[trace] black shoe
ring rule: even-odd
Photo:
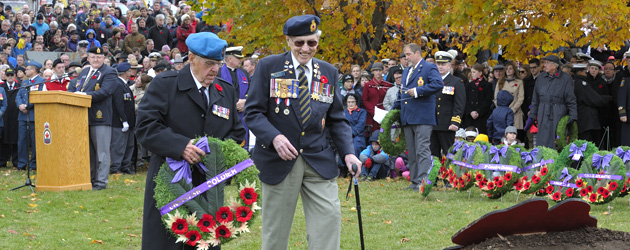
[[[106,187],[96,186],[97,187],[93,187],[92,190],[94,191],[98,191],[106,189]]]
[[[113,174],[121,174],[121,171],[110,171],[110,175]]]

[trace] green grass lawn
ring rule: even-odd
[[[40,192],[32,195],[27,188],[16,191],[8,190],[24,183],[26,172],[4,169],[0,170],[0,186],[3,202],[0,206],[0,249],[139,249],[141,244],[142,210],[146,169],[134,175],[111,175],[108,189],[99,191]],[[484,198],[479,190],[473,188],[469,198],[468,192],[434,190],[426,200],[417,193],[401,189],[409,185],[405,180],[380,180],[360,183],[362,214],[366,249],[441,249],[452,245],[451,236],[466,225],[491,211],[508,207],[516,204],[516,193],[510,193],[501,200],[491,200]],[[342,206],[342,249],[360,249],[360,244],[355,199],[353,195],[346,202],[345,195],[349,180],[338,178],[340,199]],[[592,206],[592,214],[599,220],[598,226],[615,230],[630,231],[630,211],[627,197],[614,200],[610,205],[610,215],[608,205]],[[253,232],[225,245],[222,249],[259,249],[261,245],[260,220],[259,216],[250,227]],[[304,217],[299,204],[290,239],[290,249],[307,249]],[[236,187],[228,187],[226,197],[236,196]],[[531,197],[521,194],[520,202]]]

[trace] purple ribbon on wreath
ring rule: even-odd
[[[453,148],[452,153],[454,154],[458,152],[462,147],[463,144],[464,146],[464,141],[458,141],[453,144]]]
[[[530,151],[532,152],[521,152],[521,157],[525,164],[531,162],[533,162],[538,152],[538,148],[535,148]]]
[[[566,167],[561,171],[562,175],[560,176],[560,180],[561,178],[563,184],[566,184],[569,180],[573,178],[574,177],[569,174],[569,171],[567,167]]]
[[[491,146],[489,153],[494,155],[491,161],[498,164],[500,160],[500,157],[505,157],[505,155],[507,152],[508,146],[505,146],[500,149],[495,146]]]
[[[630,161],[630,150],[626,151],[625,151],[620,147],[618,147],[615,152],[615,156],[616,155],[623,159],[624,164],[629,161]]]
[[[487,149],[487,145],[482,145],[478,143],[476,143],[480,148],[481,146],[482,152],[482,153],[486,154],[485,153]]]
[[[430,174],[432,170],[432,169],[434,166],[434,162],[435,161],[431,160],[431,166],[428,171],[427,173]],[[432,183],[432,181],[427,178],[426,181],[427,185],[431,185]]]
[[[186,160],[177,160],[167,157],[166,161],[169,167],[172,171],[176,173],[171,182],[171,183],[175,183],[179,181],[183,178],[189,185],[192,181],[192,177],[190,165]],[[210,153],[210,149],[209,147],[207,137],[203,137],[194,145],[206,153]],[[195,164],[204,174],[207,170],[201,161],[199,164]]]
[[[577,157],[582,157],[587,148],[587,143],[582,144],[579,148],[574,142],[570,146],[570,150],[568,150],[572,153],[569,156],[569,158],[571,158],[575,160],[574,156],[577,155]],[[578,160],[580,159],[578,158],[577,158]]]
[[[470,157],[472,157],[476,148],[476,144],[471,144],[469,145],[467,144],[463,146],[464,148],[464,155],[467,162],[470,162]]]
[[[603,169],[608,166],[610,166],[610,161],[612,160],[613,156],[613,154],[609,154],[602,156],[596,153],[594,153],[592,159],[592,167],[596,167],[597,170]]]

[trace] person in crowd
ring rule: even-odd
[[[148,33],[151,26],[148,26],[147,24],[147,20],[144,18],[140,18],[137,20],[138,28],[138,32],[142,35],[147,39],[149,39]]]
[[[0,83],[0,88],[4,90],[5,94],[3,97],[7,103],[7,109],[0,114],[3,118],[3,125],[4,129],[0,133],[1,140],[0,153],[0,167],[7,167],[7,162],[11,162],[14,167],[18,166],[18,137],[19,131],[18,116],[21,111],[18,108],[16,101],[18,93],[18,89],[21,85],[19,81],[16,80],[16,71],[8,67],[6,69],[2,69],[4,72],[4,81]]]
[[[337,69],[330,64],[314,57],[319,45],[321,32],[317,29],[320,22],[319,16],[303,15],[289,18],[284,24],[283,32],[290,51],[280,54],[265,57],[259,61],[247,100],[245,111],[245,122],[257,137],[257,142],[251,158],[256,162],[262,184],[262,211],[266,211],[262,217],[262,250],[287,249],[293,216],[285,216],[294,213],[300,193],[305,213],[309,249],[340,249],[341,215],[337,182],[333,180],[338,176],[338,170],[333,151],[325,135],[329,134],[349,172],[356,177],[360,175],[362,164],[354,153],[352,145],[351,129],[344,115],[343,106],[336,80],[338,76]],[[281,113],[270,95],[270,85],[272,73],[283,71],[285,65],[293,70],[281,78],[297,80],[300,95],[291,101],[291,107],[286,104],[281,104],[285,111]],[[312,94],[325,96],[330,98],[310,99],[310,87],[320,83],[328,85],[334,96],[314,90]],[[351,169],[354,164],[358,167],[356,173]]]
[[[487,80],[492,84],[493,88],[493,92],[496,87],[499,80],[505,77],[505,66],[502,64],[496,64],[492,69],[492,82],[491,80]]]
[[[48,91],[52,91],[56,90],[67,91],[67,88],[71,80],[69,76],[65,76],[65,65],[62,59],[58,58],[53,61],[53,74],[51,78],[46,78],[46,87]]]
[[[93,29],[89,29],[86,31],[86,35],[88,43],[87,49],[88,51],[92,48],[97,47],[101,47],[101,45],[100,41],[96,39],[96,34],[94,30]]]
[[[246,71],[250,78],[250,80],[253,76],[256,68],[257,60],[256,58],[248,57],[243,62],[243,69]]]
[[[223,57],[223,53],[228,43],[212,33],[206,32],[192,35],[186,40],[190,50],[189,59],[191,63],[179,72],[169,71],[158,75],[152,82],[138,108],[136,135],[139,143],[153,153],[149,168],[145,191],[143,219],[143,232],[142,249],[183,249],[184,242],[176,242],[176,238],[168,232],[162,224],[161,214],[156,206],[154,195],[155,182],[151,180],[156,177],[161,166],[165,161],[165,157],[186,161],[190,164],[195,164],[201,162],[205,153],[193,144],[194,139],[200,136],[209,136],[221,139],[232,139],[239,143],[243,140],[245,132],[236,112],[225,113],[228,119],[223,118],[223,114],[215,114],[211,112],[213,106],[218,106],[234,111],[237,99],[235,89],[228,83],[216,77]],[[206,181],[205,175],[195,168],[191,173],[192,185],[196,186]],[[189,112],[179,112],[185,109]]]
[[[517,138],[517,131],[516,127],[512,126],[509,126],[505,128],[505,135],[501,143],[503,145],[511,146],[516,145],[521,145],[521,143]]]
[[[90,162],[91,170],[92,190],[102,190],[107,188],[110,163],[111,127],[112,123],[112,95],[116,89],[116,85],[118,80],[114,69],[104,64],[106,58],[101,47],[92,47],[89,51],[88,61],[90,66],[84,69],[78,76],[78,81],[75,86],[69,85],[68,91],[92,96],[91,106],[88,110],[89,118],[90,152]]]
[[[504,66],[505,68],[503,78],[499,79],[496,86],[494,94],[494,102],[495,106],[498,106],[497,101],[497,96],[499,91],[504,90],[508,91],[512,95],[514,99],[509,107],[512,109],[514,116],[514,122],[513,126],[519,130],[519,138],[525,138],[525,134],[523,130],[524,124],[524,116],[521,107],[523,103],[524,99],[524,86],[523,82],[518,75],[516,63],[512,62],[507,62]]]
[[[392,77],[391,77],[394,81],[394,85],[390,88],[388,89],[384,98],[383,103],[384,108],[388,111],[392,109],[394,103],[401,88],[401,83],[403,70],[401,69],[396,69],[399,67],[393,66],[396,70],[390,71]],[[345,82],[344,85],[345,87]]]
[[[595,117],[598,117],[599,108],[603,107],[613,99],[607,95],[600,95],[592,88],[588,82],[587,68],[587,64],[574,64],[574,93],[576,98],[577,110],[578,138],[582,140],[592,141],[598,144],[601,137],[600,131],[601,127],[600,120]]]
[[[135,51],[132,49],[136,48],[140,50],[138,51],[144,51],[146,48],[146,39],[143,35],[138,32],[138,24],[132,22],[131,27],[131,33],[124,38],[124,50],[129,54],[131,54]]]
[[[478,129],[473,126],[470,126],[465,129],[465,137],[466,141],[470,142],[474,142],[474,141],[479,134],[479,133]]]
[[[492,84],[486,81],[482,73],[484,69],[483,65],[477,64],[471,68],[472,80],[466,86],[466,103],[463,122],[463,127],[467,127],[472,126],[478,129],[480,133],[487,133],[486,123],[491,113],[491,106],[493,98],[493,91]]]
[[[354,86],[360,85],[361,71],[361,67],[357,64],[355,64],[351,66],[351,74],[353,77],[355,81],[353,85]]]
[[[173,67],[175,71],[178,71],[182,69],[185,65],[184,61],[182,60],[184,59],[178,58],[180,59],[175,59],[173,63]]]
[[[391,83],[384,81],[382,73],[384,69],[383,64],[379,62],[375,62],[372,66],[373,79],[364,86],[362,94],[362,101],[365,109],[368,113],[366,123],[368,127],[368,132],[372,132],[380,129],[380,124],[373,119],[374,118],[376,107],[384,111],[383,101],[386,93],[388,89],[392,87]]]
[[[524,98],[522,106],[521,104],[521,109],[524,115],[522,120],[526,121],[529,115],[531,103],[533,96],[533,92],[535,85],[536,80],[540,74],[540,62],[538,58],[534,58],[529,60],[527,65],[529,70],[527,71],[529,72],[528,76],[523,78],[524,92]],[[533,148],[533,135],[530,130],[526,130],[526,136],[527,140],[523,140],[528,148]]]
[[[487,121],[487,127],[488,135],[489,139],[492,144],[497,145],[502,143],[502,139],[505,134],[506,127],[514,125],[514,120],[515,118],[514,113],[510,106],[514,99],[513,95],[506,90],[500,90],[497,95],[496,101],[497,105],[490,116]]]
[[[374,131],[370,137],[370,145],[365,149],[361,152],[359,158],[365,167],[367,169],[361,173],[361,181],[371,181],[378,178],[383,178],[387,176],[389,168],[386,163],[389,157],[381,148],[379,141],[379,131]]]
[[[358,158],[360,154],[366,145],[365,136],[366,119],[367,113],[364,109],[359,108],[357,104],[359,100],[357,95],[353,93],[349,93],[344,97],[344,101],[346,108],[344,112],[346,118],[349,122],[352,129],[352,133],[354,152]]]
[[[455,58],[451,53],[440,51],[435,54],[435,59],[439,73],[442,77],[444,86],[441,92],[436,93],[437,103],[436,113],[437,119],[437,124],[433,126],[430,143],[431,143],[431,155],[441,158],[442,155],[447,153],[452,144],[453,146],[455,133],[460,128],[461,124],[466,102],[466,91],[464,81],[460,78],[455,76],[451,73],[452,69],[452,62]]]
[[[180,51],[182,53],[186,53],[188,52],[188,48],[184,41],[185,41],[188,36],[189,35],[195,33],[195,28],[191,23],[191,19],[187,14],[183,14],[181,18],[182,22],[182,25],[177,28],[176,38],[178,42],[177,43],[177,47]]]
[[[437,124],[436,117],[436,111],[435,94],[443,89],[443,80],[435,64],[429,63],[422,59],[422,50],[418,44],[412,43],[404,46],[403,51],[408,61],[411,66],[403,71],[402,86],[403,91],[399,92],[399,94],[392,109],[401,109],[401,124],[404,131],[408,152],[409,159],[410,179],[411,183],[408,189],[418,192],[420,184],[427,179],[429,169],[431,164],[430,139],[432,127]],[[424,115],[416,115],[420,113]]]
[[[569,119],[568,126],[577,120],[577,107],[572,79],[566,74],[560,71],[560,59],[554,55],[542,58],[545,60],[544,66],[545,72],[537,79],[534,90],[529,118],[538,122],[537,146],[544,146],[555,149],[556,131],[557,125],[560,119],[565,115],[569,115]]]
[[[171,45],[173,40],[171,36],[170,30],[164,26],[165,22],[165,17],[162,13],[155,16],[156,25],[150,28],[147,34],[147,39],[152,39],[154,43],[156,48],[161,48],[165,45]]]
[[[30,60],[27,61],[26,74],[27,79],[22,82],[22,86],[31,86],[27,88],[29,89],[23,88],[19,90],[16,99],[16,103],[20,112],[18,114],[18,122],[19,126],[18,139],[18,163],[16,167],[19,170],[25,170],[28,165],[31,170],[36,170],[36,157],[35,138],[34,129],[35,131],[34,105],[29,102],[29,92],[34,91],[46,91],[46,87],[44,83],[45,79],[39,76],[38,72],[42,65],[35,61]],[[29,146],[31,149],[31,158],[29,162]]]
[[[602,70],[603,64],[596,60],[589,60],[588,63],[587,81],[591,87],[595,92],[601,96],[610,96],[610,85],[606,84],[606,82],[602,76]],[[594,138],[594,140],[602,149],[606,149],[608,145],[600,144],[601,136],[604,135],[604,129],[602,128],[610,127],[611,123],[609,121],[609,113],[607,109],[607,104],[604,106],[599,106],[597,109],[598,119],[600,122],[601,128],[600,126],[598,138]]]
[[[111,132],[111,159],[110,174],[122,173],[129,174],[135,173],[135,169],[131,162],[133,153],[134,143],[135,113],[135,102],[133,93],[127,85],[127,82],[134,71],[128,62],[124,62],[115,67],[118,74],[118,78],[116,82],[116,88],[112,96],[113,110]]]
[[[40,14],[37,15],[36,22],[30,25],[35,29],[36,33],[36,35],[44,35],[44,33],[50,29],[49,25],[48,24],[44,22],[44,15],[40,13]]]
[[[179,27],[179,26],[176,20],[176,17],[171,15],[168,15],[167,17],[166,15],[165,26],[169,31],[172,39],[173,39],[170,44],[174,47],[177,47],[179,43],[178,44],[177,37],[177,31]]]
[[[621,123],[620,128],[621,133],[620,140],[620,145],[626,146],[630,146],[630,120],[629,122],[627,111],[630,107],[630,50],[624,54],[627,64],[623,70],[618,73],[622,79],[620,83],[618,92],[617,97],[617,106],[619,119]]]

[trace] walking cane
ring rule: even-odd
[[[361,250],[365,249],[364,245],[363,230],[362,226],[361,209],[359,194],[358,179],[357,177],[353,177],[353,181],[349,185],[346,197],[347,200],[352,188],[353,182],[355,187],[356,203],[356,207],[358,215],[358,220],[360,236],[361,248]],[[352,164],[352,169],[353,173],[357,172],[358,168],[356,164]]]

